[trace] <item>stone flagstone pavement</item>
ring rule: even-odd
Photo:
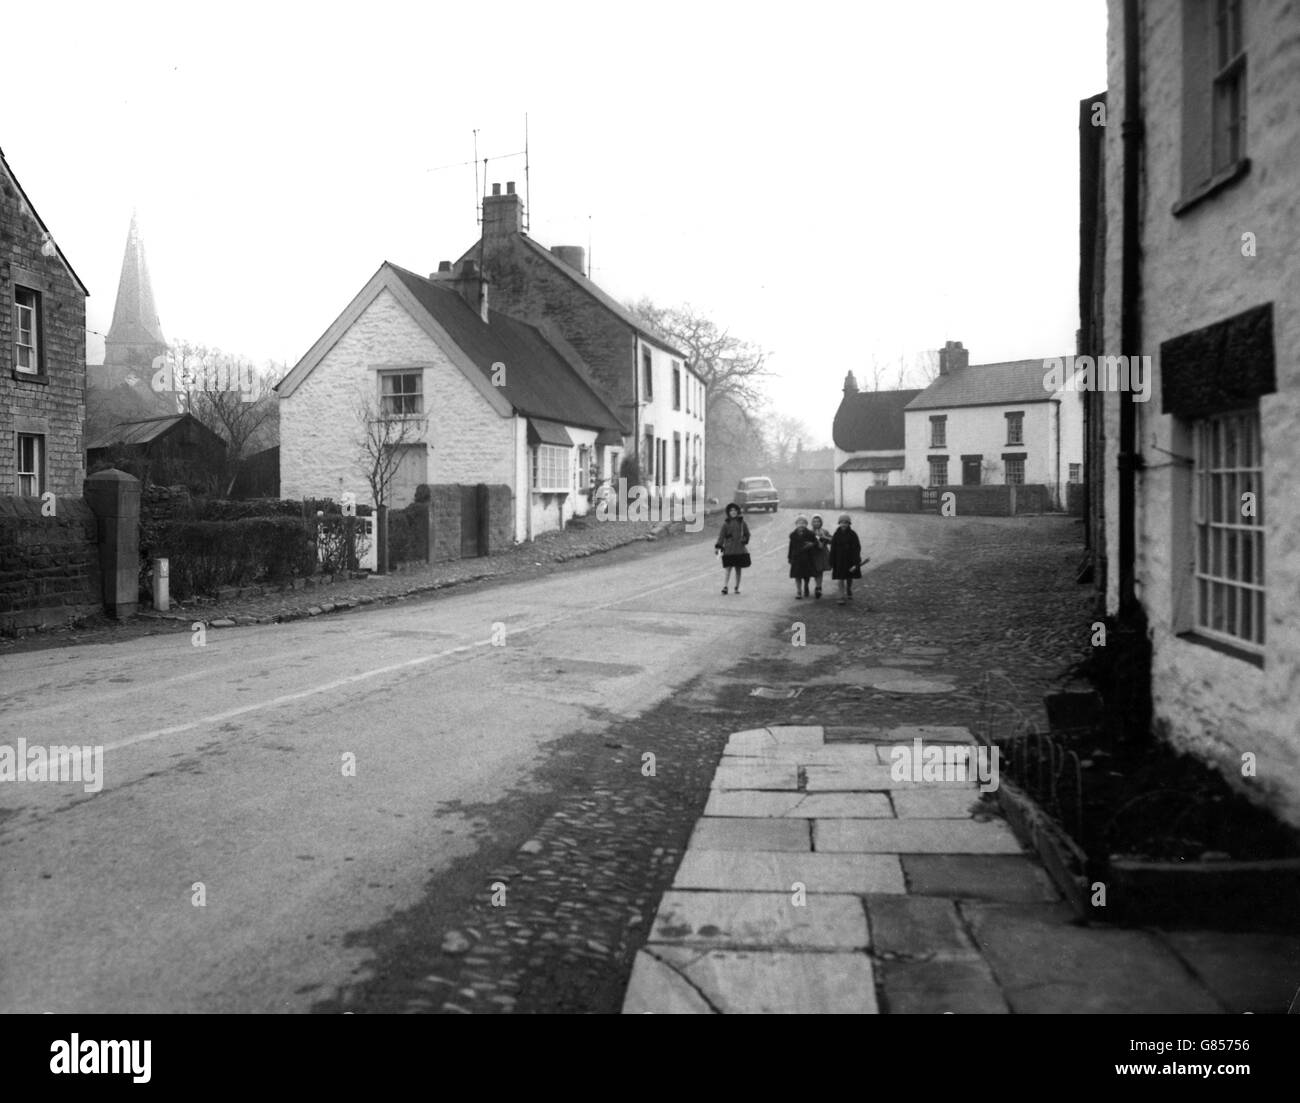
[[[978,783],[913,782],[890,777],[893,745],[975,744],[965,727],[909,726],[880,729],[786,726],[733,733],[672,886],[662,899],[648,940],[635,959],[623,1013],[808,1013],[1207,1012],[1284,1010],[1290,984],[1275,975],[1278,962],[1294,957],[1300,940],[1267,935],[1132,930],[1078,926],[1037,859],[1025,854],[991,798],[981,799]]]

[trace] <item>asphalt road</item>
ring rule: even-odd
[[[370,925],[411,904],[434,875],[482,846],[484,825],[460,814],[526,789],[556,739],[642,714],[703,670],[721,670],[743,656],[793,606],[784,561],[790,512],[769,518],[751,514],[755,568],[746,573],[742,596],[723,597],[710,532],[640,555],[592,560],[589,568],[313,621],[211,632],[199,647],[185,634],[14,655],[0,669],[0,744],[103,746],[102,790],[89,794],[81,782],[17,780],[0,783],[0,909],[6,932],[0,963],[0,1012],[306,1011],[319,993],[366,977],[366,952],[350,946],[345,932]]]

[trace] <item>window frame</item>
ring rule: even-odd
[[[46,491],[46,443],[44,434],[15,432],[15,492],[18,497],[40,498]],[[32,446],[33,458],[31,470],[24,470],[23,453],[23,442],[31,442]],[[33,479],[35,489],[29,492],[23,489],[23,479]]]
[[[646,402],[653,401],[654,396],[653,375],[653,358],[652,351],[648,348],[642,348],[643,397]]]
[[[1006,445],[1024,445],[1024,421],[1025,415],[1023,411],[1005,412],[1007,434]]]
[[[1251,165],[1247,152],[1248,101],[1247,96],[1248,63],[1243,5],[1238,0],[1183,0],[1181,164],[1181,194],[1171,209],[1176,218],[1248,173]],[[1224,100],[1231,100],[1228,114],[1223,108]]]
[[[946,457],[928,457],[928,463],[929,467],[928,476],[928,486],[933,487],[951,485],[948,481],[948,467],[949,459]],[[943,477],[939,482],[935,480],[936,465],[942,465]]]
[[[1025,485],[1025,471],[1026,459],[1022,457],[1004,458],[1004,485]]]
[[[679,362],[673,361],[673,408],[676,412],[682,410],[682,369]]]
[[[1192,599],[1191,635],[1261,659],[1267,645],[1267,556],[1262,511],[1264,506],[1262,436],[1258,402],[1194,419],[1191,423],[1192,469],[1191,473]],[[1234,437],[1230,464],[1223,426],[1235,422],[1247,431]],[[1243,517],[1241,496],[1248,491],[1256,494],[1254,517]],[[1231,628],[1216,627],[1215,620],[1231,620]],[[1247,635],[1242,632],[1243,620],[1248,621]]]
[[[572,488],[572,446],[540,443],[533,448],[531,489],[539,493],[569,493]],[[555,478],[556,482],[543,485],[542,478],[544,473],[548,479]]]
[[[43,314],[43,294],[41,290],[16,281],[13,285],[12,315],[13,333],[12,353],[14,373],[21,377],[38,377],[46,374],[45,340]],[[31,312],[30,332],[32,345],[20,344],[21,333],[20,314],[24,309]],[[20,351],[25,348],[31,350],[34,367],[23,367],[20,363]],[[32,302],[28,304],[20,303],[20,294],[31,295]]]
[[[947,415],[936,415],[929,418],[931,431],[929,448],[935,448],[947,447],[946,432]]]
[[[424,417],[423,369],[384,368],[378,371],[379,379],[380,417],[386,419],[418,419]],[[396,379],[413,378],[416,382],[416,389],[412,391],[395,391],[390,394],[385,392],[385,382],[391,379]],[[414,398],[417,407],[414,411],[389,408],[392,399],[402,399],[404,404]]]

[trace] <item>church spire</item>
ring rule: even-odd
[[[166,344],[157,314],[142,241],[139,233],[136,215],[133,211],[126,244],[112,323],[106,339],[105,367],[116,369],[112,374],[123,378],[129,374],[144,376],[151,372],[153,358],[166,352]]]

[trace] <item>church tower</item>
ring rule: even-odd
[[[105,344],[105,358],[102,370],[102,386],[114,387],[133,376],[147,385],[153,373],[152,363],[155,357],[166,354],[166,343],[157,314],[143,246],[133,211],[126,244],[112,322]]]

